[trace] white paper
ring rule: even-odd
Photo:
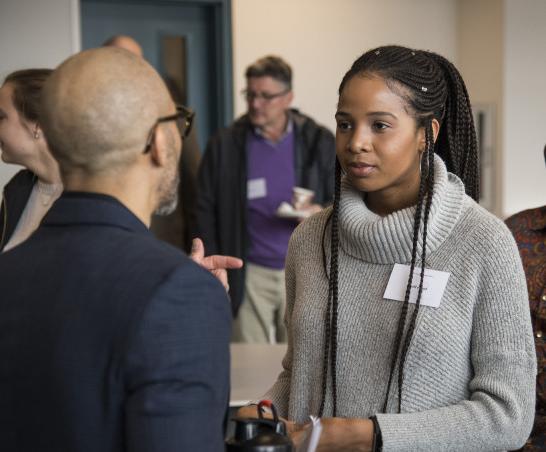
[[[322,425],[320,419],[314,416],[310,416],[311,423],[311,427],[307,428],[306,435],[303,440],[301,444],[297,447],[296,452],[315,452],[319,442],[322,429]]]
[[[450,273],[425,268],[425,272],[423,280],[423,286],[420,304],[436,308],[440,305],[443,294],[447,285]],[[400,301],[404,301],[405,294],[410,270],[410,265],[395,264],[386,289],[383,298]],[[416,266],[414,270],[409,300],[410,303],[416,303],[420,279],[421,268]]]
[[[266,178],[259,178],[255,179],[248,180],[247,185],[247,199],[250,200],[256,199],[263,198],[267,195],[266,182]]]

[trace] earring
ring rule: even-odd
[[[39,132],[36,130],[35,130],[33,135],[34,139],[38,139],[39,137]]]
[[[425,161],[425,172],[426,170],[426,164],[427,160],[426,157],[427,151],[428,150],[424,149],[420,151],[419,162],[419,170],[421,175],[423,175],[423,161]]]

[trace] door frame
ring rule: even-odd
[[[95,2],[126,4],[146,4],[156,6],[162,5],[185,4],[195,6],[205,6],[213,8],[213,25],[215,32],[214,41],[214,63],[217,69],[213,75],[218,102],[218,106],[213,113],[219,127],[223,127],[233,121],[233,82],[232,23],[232,11],[231,0],[88,0]],[[75,44],[81,51],[81,14],[79,5],[87,0],[72,0],[73,10],[72,16],[73,20],[77,19],[78,23],[74,25],[75,37]]]

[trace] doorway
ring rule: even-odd
[[[199,145],[203,151],[209,137],[219,128],[228,124],[233,120],[231,33],[231,0],[172,0],[168,1],[154,0],[81,0],[81,20],[82,50],[100,46],[110,37],[121,34],[128,35],[137,40],[143,48],[144,56],[159,73],[174,86],[180,100],[197,112]]]

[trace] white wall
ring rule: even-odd
[[[457,4],[456,0],[295,0],[233,0],[233,34],[235,114],[239,115],[247,109],[240,93],[245,83],[244,74],[246,67],[258,58],[270,53],[280,55],[291,64],[294,74],[295,105],[302,110],[333,130],[335,108],[337,101],[337,89],[343,75],[358,56],[370,48],[386,44],[397,44],[437,51],[452,60],[456,60],[457,30]]]
[[[468,59],[460,34],[465,32],[466,19],[460,19],[459,0],[336,0],[233,0],[233,32],[235,115],[243,113],[246,107],[239,93],[244,87],[244,71],[247,65],[267,53],[281,54],[294,68],[295,105],[333,129],[333,116],[337,99],[337,88],[342,76],[355,58],[367,49],[378,45],[396,43],[437,51],[462,66],[463,73],[478,74],[486,60],[477,59],[475,53]],[[546,45],[546,2],[542,0],[503,0],[503,65],[500,79],[504,79],[501,103],[504,112],[501,124],[503,152],[501,174],[502,203],[498,211],[502,216],[546,203],[546,172],[541,151],[546,141],[546,86],[544,82],[546,71],[546,60],[543,56]],[[0,0],[0,79],[13,70],[28,67],[53,67],[80,48],[79,35],[79,0]],[[0,188],[18,168],[0,163]],[[473,0],[468,5],[470,10],[479,2],[481,10],[496,2],[488,0]],[[472,94],[474,98],[492,97],[477,85]],[[490,32],[490,23],[483,21],[484,35]],[[483,52],[491,52],[490,46],[480,46]]]
[[[276,53],[283,56],[292,65],[294,72],[295,105],[332,129],[334,125],[333,116],[337,99],[337,88],[342,76],[356,57],[369,48],[379,45],[395,43],[434,50],[454,60],[456,56],[456,0],[382,0],[381,2],[366,0],[233,0],[233,36],[235,108],[236,116],[245,111],[245,105],[239,93],[244,87],[244,69],[254,60],[268,53]],[[0,0],[0,78],[15,69],[27,67],[53,67],[79,49],[79,0]],[[0,188],[18,168],[0,163]]]
[[[543,150],[546,140],[546,0],[505,0],[505,9],[504,20],[505,26],[504,45],[505,49],[504,68],[504,146],[505,150],[503,174],[503,214],[508,215],[521,210],[546,204],[546,171],[543,154]]]
[[[503,143],[504,114],[503,91],[504,47],[503,43],[504,33],[504,4],[498,0],[458,0],[458,66],[467,87],[471,101],[474,106],[479,104],[493,107],[493,153],[491,160],[491,171],[488,175],[493,176],[491,181],[482,176],[481,189],[488,202],[490,210],[499,216],[503,216],[502,197],[502,165],[504,152]]]
[[[79,26],[79,2],[75,0],[0,0],[0,84],[6,75],[15,70],[35,67],[55,67],[67,57],[80,49]],[[0,162],[0,189],[19,168],[13,165],[7,165]]]

